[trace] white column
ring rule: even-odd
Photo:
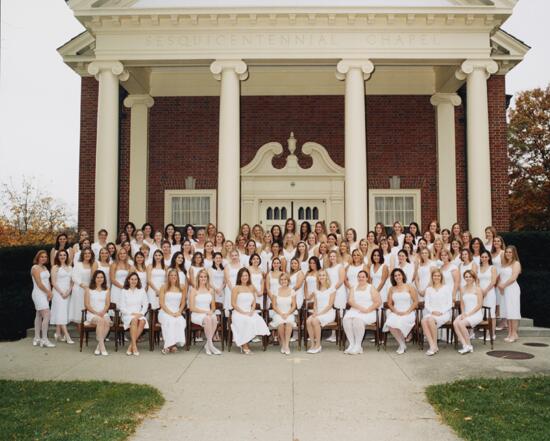
[[[364,83],[370,76],[374,69],[373,64],[368,60],[342,60],[338,63],[336,76],[340,80],[345,80],[345,205],[345,222],[346,228],[355,228],[359,238],[365,238],[368,230],[368,199],[367,176],[366,128],[365,109],[365,87]]]
[[[240,218],[240,82],[248,77],[247,66],[242,60],[217,60],[211,64],[210,68],[216,79],[221,80],[219,124],[218,180],[217,205],[218,230],[223,232],[228,237],[232,238],[238,233]]]
[[[129,75],[120,62],[116,61],[94,61],[88,67],[88,72],[96,77],[99,82],[97,132],[95,175],[95,208],[94,233],[103,228],[107,230],[112,238],[118,234],[117,218],[119,197],[118,199],[119,123],[119,81],[126,81]]]
[[[129,203],[129,220],[135,223],[138,227],[146,222],[147,216],[147,194],[148,172],[148,130],[149,114],[148,109],[154,105],[154,99],[149,95],[146,94],[142,95],[129,95],[124,101],[125,106],[131,108],[130,150]]]
[[[492,224],[491,189],[491,176],[487,87],[487,80],[490,75],[498,71],[498,66],[495,61],[488,59],[482,60],[465,60],[455,74],[458,79],[467,81],[467,153],[468,207],[468,227],[474,236],[483,237],[484,228]]]
[[[457,220],[456,172],[455,114],[454,107],[460,105],[461,101],[460,97],[456,94],[452,93],[437,93],[431,97],[431,104],[436,107],[437,127],[438,176],[438,217],[440,224],[446,228],[450,228]]]

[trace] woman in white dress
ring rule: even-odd
[[[472,254],[472,259],[476,264],[479,268],[480,262],[480,258],[481,252],[485,250],[483,243],[480,238],[476,237],[474,238],[473,238],[470,244],[470,250]]]
[[[249,261],[249,265],[247,265],[251,276],[251,281],[256,290],[257,294],[257,303],[263,310],[264,306],[263,301],[264,301],[265,285],[265,280],[264,275],[261,269],[261,260],[260,256],[256,252],[250,256]]]
[[[94,261],[93,251],[89,248],[84,248],[81,252],[79,261],[75,262],[72,272],[73,287],[69,302],[69,321],[76,323],[78,328],[80,327],[82,312],[85,306],[84,303],[84,293],[90,282],[92,273],[92,268]]]
[[[222,353],[213,345],[213,337],[217,329],[216,300],[214,290],[211,285],[208,270],[203,269],[198,272],[197,279],[195,283],[195,287],[190,290],[190,298],[191,322],[204,328],[205,333],[207,340],[205,347],[205,351],[207,355],[219,355]]]
[[[307,244],[305,242],[301,241],[297,243],[296,250],[296,251],[293,257],[293,259],[297,259],[299,263],[301,269],[303,273],[307,272],[308,266],[308,260],[309,256]]]
[[[491,226],[487,226],[484,231],[485,231],[485,238],[484,245],[485,249],[490,250],[492,249],[493,243],[494,238],[497,237],[497,232],[495,227]]]
[[[127,277],[132,270],[132,266],[129,261],[129,257],[127,252],[124,248],[120,248],[117,253],[116,260],[112,263],[110,268],[111,292],[111,301],[118,306],[120,294],[122,290]]]
[[[347,295],[344,283],[345,279],[345,269],[344,265],[338,262],[338,253],[335,251],[330,251],[328,258],[328,265],[325,269],[331,282],[331,287],[335,290],[336,294],[334,305],[336,309],[342,310],[345,309],[347,300]]]
[[[496,269],[492,264],[492,260],[490,252],[487,250],[483,250],[480,256],[480,265],[478,275],[479,287],[481,288],[483,297],[483,306],[490,308],[491,327],[490,331],[494,339],[496,338],[495,331],[495,323],[496,295],[495,288],[497,280],[497,274]],[[483,335],[478,338],[483,339]]]
[[[415,283],[417,291],[419,297],[419,301],[423,301],[424,299],[426,289],[431,281],[431,273],[433,269],[437,268],[435,262],[430,259],[430,253],[428,249],[424,248],[420,254],[420,259],[419,263],[417,267]]]
[[[66,326],[69,321],[69,298],[73,287],[72,274],[72,268],[69,264],[69,254],[64,248],[57,251],[54,260],[55,265],[52,267],[51,277],[53,297],[52,298],[50,323],[56,325],[56,331],[53,339],[67,342],[69,345],[74,343],[70,336]]]
[[[102,229],[98,231],[98,241],[91,244],[91,248],[94,254],[94,257],[97,257],[99,253],[100,249],[106,247],[106,246],[108,242],[108,234],[107,230],[103,229]]]
[[[266,289],[270,302],[271,303],[278,292],[279,286],[279,281],[280,275],[284,272],[280,258],[276,257],[272,259],[271,267],[271,271],[268,272],[266,276]]]
[[[221,232],[217,232],[215,236],[214,245],[214,251],[217,252],[222,253],[224,246],[225,241],[225,237],[223,233]]]
[[[447,286],[451,289],[453,301],[459,300],[458,289],[460,285],[460,276],[459,271],[455,264],[452,261],[451,253],[447,249],[443,249],[440,254],[440,256],[442,263],[441,270],[444,281],[443,284]]]
[[[380,242],[382,238],[387,236],[386,228],[384,224],[380,222],[379,222],[375,224],[374,233],[375,233],[376,243],[380,244]]]
[[[256,246],[257,250],[260,250],[263,245],[263,241],[264,231],[262,227],[258,224],[257,224],[253,226],[252,231],[252,237],[250,238],[256,242]]]
[[[171,248],[172,255],[173,254],[177,252],[181,252],[181,248],[183,241],[183,237],[182,233],[178,230],[175,230],[173,234]]]
[[[351,288],[357,285],[358,281],[358,275],[361,271],[365,271],[368,275],[368,269],[364,262],[364,258],[363,255],[359,249],[355,249],[352,253],[351,257],[351,261],[345,270],[345,279],[344,283],[349,293]]]
[[[208,239],[205,243],[204,250],[204,268],[208,270],[213,265],[214,246],[213,242],[209,240]]]
[[[335,240],[337,244],[342,238],[342,234],[341,233],[342,229],[339,222],[335,221],[331,221],[329,224],[329,230],[327,236],[327,241],[328,239],[328,235],[331,234],[335,236]]]
[[[153,242],[153,232],[154,230],[152,224],[148,223],[144,223],[141,228],[143,232],[144,236],[144,242],[148,244],[150,247]]]
[[[304,286],[305,278],[304,273],[302,270],[301,262],[297,258],[293,258],[291,261],[290,275],[289,273],[290,280],[289,287],[295,292],[296,298],[296,304],[298,311],[302,307],[304,299]]]
[[[163,240],[161,247],[161,250],[163,254],[164,264],[165,262],[165,267],[169,267],[171,263],[172,257],[172,253],[171,244],[168,240]]]
[[[203,269],[205,269],[204,264],[204,260],[202,252],[195,252],[192,259],[192,263],[190,268],[188,272],[188,279],[190,287],[195,287],[196,282],[198,273]]]
[[[303,221],[300,225],[300,232],[299,237],[300,241],[307,242],[308,237],[311,232],[312,234],[312,230],[311,225],[308,221]]]
[[[313,295],[317,288],[317,274],[321,267],[319,259],[315,256],[311,256],[308,261],[309,267],[308,271],[305,276],[304,287],[304,301],[313,301]]]
[[[452,240],[457,239],[461,242],[462,240],[462,229],[459,223],[454,223],[451,228],[451,238]]]
[[[107,357],[108,353],[105,346],[105,339],[109,332],[111,324],[112,324],[108,313],[111,301],[108,286],[107,286],[105,273],[101,270],[96,270],[93,274],[89,286],[85,290],[85,301],[86,314],[85,325],[96,324],[96,339],[98,344],[94,352],[95,356],[100,354]]]
[[[206,234],[207,240],[214,242],[217,233],[217,229],[215,225],[212,223],[208,223],[206,227]]]
[[[92,275],[95,271],[99,270],[103,271],[105,276],[108,289],[111,287],[110,276],[111,259],[109,251],[105,248],[101,248],[97,257],[92,266]]]
[[[246,267],[250,266],[250,259],[253,254],[257,254],[257,245],[255,240],[251,239],[249,239],[246,243],[244,250],[244,253],[240,253],[240,257],[241,263],[244,266],[242,267]]]
[[[338,249],[339,239],[337,235],[333,233],[329,233],[327,237],[327,241],[326,242],[328,246],[328,252],[333,251],[338,251]]]
[[[400,222],[396,221],[393,225],[393,236],[395,237],[396,241],[396,245],[400,248],[402,248],[404,241],[404,236],[403,228]]]
[[[314,310],[312,314],[307,318],[306,323],[307,330],[311,343],[310,348],[306,353],[315,354],[320,353],[322,349],[321,344],[321,332],[323,327],[335,321],[336,313],[334,306],[336,295],[336,291],[333,287],[328,274],[326,270],[321,269],[317,273],[316,289],[313,294]]]
[[[520,288],[517,282],[517,279],[521,273],[521,266],[515,246],[510,245],[505,248],[499,279],[498,288],[504,297],[505,310],[508,327],[508,336],[503,340],[507,342],[513,342],[519,339],[518,333],[519,323],[521,317],[520,299],[521,293]]]
[[[327,242],[321,242],[318,247],[317,249],[317,253],[316,258],[317,256],[320,263],[321,267],[322,268],[327,267],[328,265],[328,260],[329,246]]]
[[[142,252],[138,251],[134,256],[134,263],[133,270],[137,273],[143,287],[147,289],[148,285],[147,276],[147,267],[145,263],[145,257]]]
[[[73,262],[77,260],[75,257],[76,253],[80,251],[81,249],[80,245],[82,241],[87,240],[89,241],[89,235],[87,231],[85,230],[80,230],[78,233],[78,242],[75,243],[72,247],[72,253],[73,259],[71,259],[72,261]],[[91,246],[91,241],[90,244]]]
[[[284,237],[284,243],[283,254],[285,261],[284,272],[288,273],[290,270],[290,260],[295,256],[296,252],[296,237],[294,233],[286,233]]]
[[[56,241],[54,246],[50,252],[50,262],[54,262],[57,252],[61,250],[66,250],[68,257],[68,264],[70,265],[72,260],[73,254],[73,250],[70,246],[68,241],[68,237],[66,233],[61,233],[56,237]]]
[[[48,253],[44,250],[38,251],[33,260],[33,265],[31,269],[31,275],[33,283],[32,298],[36,312],[34,326],[35,335],[33,341],[33,346],[48,347],[55,347],[55,345],[49,341],[47,335],[50,317],[50,307],[49,303],[53,295],[50,283],[50,273],[46,266],[48,263]]]
[[[388,294],[388,304],[389,312],[383,328],[383,332],[391,332],[399,345],[396,353],[400,355],[406,352],[406,339],[414,326],[416,319],[415,311],[418,304],[416,292],[414,288],[409,283],[405,272],[400,268],[395,268],[391,273],[390,278],[392,286],[390,288]]]
[[[478,266],[472,259],[472,253],[468,248],[464,248],[461,252],[461,262],[459,268],[461,283],[462,287],[466,285],[466,281],[464,278],[464,273],[469,270],[477,274],[478,270]]]
[[[358,248],[357,237],[357,233],[355,229],[353,228],[348,228],[345,233],[345,239],[344,241],[347,245],[348,249],[350,253],[354,251],[354,250]]]
[[[293,329],[296,326],[294,314],[297,309],[296,300],[296,293],[290,286],[290,276],[285,273],[281,273],[279,277],[279,285],[278,294],[273,299],[272,307],[273,311],[273,315],[270,327],[277,330],[278,336],[278,340],[281,346],[281,353],[286,355],[290,354],[289,344]],[[298,260],[292,259],[296,266]],[[299,269],[296,272],[301,273]]]
[[[130,338],[131,342],[127,351],[127,355],[132,355],[139,356],[137,342],[144,329],[148,329],[149,327],[146,315],[149,306],[149,302],[145,291],[141,284],[139,277],[136,272],[131,272],[126,279],[120,294],[118,307],[121,313],[121,317],[123,324],[125,330],[130,329]]]
[[[408,284],[415,289],[414,283],[416,276],[416,267],[415,263],[414,263],[409,260],[409,254],[406,249],[401,249],[397,254],[397,263],[395,267],[401,269],[405,273],[406,279]]]
[[[457,239],[453,239],[451,242],[450,247],[451,256],[453,264],[458,268],[459,268],[461,263],[462,263],[461,254],[462,248],[462,244],[461,240]]]
[[[308,259],[316,255],[316,252],[320,243],[317,241],[317,237],[314,232],[309,233],[309,234],[307,238],[306,244],[308,248]]]
[[[349,297],[348,302],[351,308],[346,313],[343,319],[343,325],[346,336],[349,342],[349,347],[343,352],[346,354],[355,355],[363,352],[362,343],[365,331],[365,326],[376,323],[377,314],[376,311],[382,304],[380,296],[375,287],[368,283],[368,275],[366,271],[362,270],[357,274],[357,284],[350,288]]]
[[[272,237],[270,232],[265,232],[263,238],[263,243],[261,248],[260,255],[262,263],[261,264],[262,271],[265,275],[269,270],[269,266],[272,259],[272,253],[271,249],[272,243]]]
[[[492,260],[497,272],[497,279],[496,286],[498,286],[502,264],[504,256],[504,251],[506,247],[504,240],[501,236],[496,236],[493,240],[493,245],[491,251]],[[500,319],[496,326],[496,330],[501,330],[507,327],[505,316],[505,304],[503,295],[498,288],[495,289],[496,295],[496,316],[497,320]]]
[[[215,252],[213,258],[213,263],[212,267],[208,269],[210,279],[212,287],[214,291],[215,297],[215,301],[219,303],[224,304],[225,275],[224,271],[223,260],[223,255],[219,252]]]
[[[345,241],[341,241],[338,247],[338,258],[339,262],[343,264],[345,268],[346,267],[350,264],[352,259],[351,258],[350,250],[348,245]]]
[[[270,335],[269,329],[261,316],[255,312],[256,302],[256,290],[252,284],[250,274],[247,268],[241,268],[238,272],[236,281],[231,294],[231,304],[233,309],[231,317],[231,328],[234,343],[240,347],[243,353],[247,355],[252,354],[248,343],[259,335]]]
[[[193,253],[193,248],[192,244],[188,240],[184,240],[181,250],[182,253],[184,258],[184,266],[187,274],[190,268],[192,263]],[[181,284],[181,279],[180,282]]]
[[[286,272],[287,264],[286,258],[284,257],[284,253],[282,248],[279,243],[275,242],[274,242],[271,247],[272,256],[271,261],[269,266],[269,270],[273,269],[272,268],[272,263],[275,258],[278,258],[281,264],[281,271]]]
[[[161,250],[156,250],[153,254],[153,261],[147,268],[147,274],[148,288],[147,292],[148,300],[153,310],[160,309],[160,303],[159,301],[161,288],[166,282],[166,269],[163,256]]]
[[[462,313],[455,319],[453,325],[458,338],[463,347],[458,352],[462,354],[466,354],[473,351],[470,338],[470,333],[467,327],[475,328],[483,319],[482,307],[483,301],[483,297],[481,289],[477,284],[477,273],[471,270],[466,270],[463,275],[465,283],[460,289],[460,305]]]
[[[445,279],[440,269],[435,268],[431,273],[431,282],[425,291],[425,303],[424,316],[421,322],[424,334],[429,344],[429,348],[426,352],[426,355],[433,356],[439,351],[438,344],[437,330],[451,319],[453,303],[452,285],[445,284]]]
[[[387,300],[387,291],[389,287],[389,270],[387,266],[381,249],[375,249],[371,254],[371,263],[368,272],[370,276],[370,283],[380,295],[382,306]]]
[[[233,288],[236,286],[238,273],[243,267],[239,257],[239,252],[236,250],[232,250],[229,255],[229,262],[225,266],[224,270],[225,274],[225,289],[224,308],[226,311],[232,309],[232,296]]]
[[[144,234],[142,230],[137,230],[135,234],[135,237],[130,241],[131,245],[132,255],[135,255],[140,249],[143,244],[145,244],[144,239]]]
[[[181,282],[177,269],[170,269],[167,273],[167,282],[161,287],[159,299],[160,309],[158,315],[158,319],[161,326],[164,344],[161,353],[165,355],[172,353],[177,352],[177,344],[181,347],[186,343],[186,320],[183,314],[186,303],[186,296],[181,287]]]
[[[316,236],[317,240],[318,243],[322,242],[326,242],[327,236],[327,230],[326,225],[324,221],[319,221],[315,223],[314,232]]]
[[[461,239],[463,247],[463,248],[470,249],[470,244],[473,238],[471,233],[469,233],[471,232],[467,230],[462,232]]]

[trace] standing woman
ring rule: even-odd
[[[496,330],[501,330],[505,327],[507,327],[506,320],[502,317],[505,317],[505,307],[503,295],[497,287],[499,282],[500,272],[504,256],[505,244],[504,239],[500,236],[495,236],[491,250],[491,254],[493,265],[495,266],[497,273],[497,280],[495,292],[496,294],[496,316],[497,320],[501,318],[501,322],[497,324]]]
[[[285,259],[285,263],[286,263],[284,268],[287,273],[290,271],[290,260],[295,256],[296,252],[296,235],[291,232],[284,234],[284,243],[283,254]],[[288,225],[288,220],[287,223]]]
[[[355,355],[363,352],[362,343],[365,331],[365,326],[376,323],[377,317],[376,310],[381,307],[382,303],[379,293],[372,285],[368,283],[368,276],[366,271],[360,271],[357,276],[357,284],[350,289],[349,299],[349,303],[351,307],[346,313],[343,320],[343,325],[346,336],[349,342],[349,347],[343,352],[346,354]]]
[[[182,233],[178,230],[175,230],[172,237],[172,242],[171,249],[172,255],[173,253],[181,251],[181,246],[183,242],[183,237]]]
[[[138,251],[134,256],[134,269],[140,279],[142,285],[146,290],[148,286],[147,275],[147,266],[145,262],[145,257],[142,252]]]
[[[401,248],[402,248],[404,241],[404,235],[403,228],[400,222],[396,221],[393,225],[393,234],[400,249]]]
[[[413,287],[407,283],[407,277],[405,272],[400,268],[395,268],[391,273],[390,278],[392,286],[390,288],[388,294],[388,306],[390,310],[383,328],[383,332],[391,332],[399,345],[396,353],[400,355],[406,351],[406,339],[414,326],[416,319],[415,311],[418,303],[416,293]]]
[[[357,239],[357,234],[356,230],[352,228],[348,228],[345,233],[345,242],[350,252],[358,248]]]
[[[440,226],[438,221],[436,220],[432,220],[429,225],[428,229],[433,237],[434,238],[433,240],[438,239],[436,238],[441,238],[440,230]]]
[[[442,239],[438,238],[437,237],[433,244],[433,247],[431,251],[431,257],[433,261],[434,261],[437,267],[441,267],[442,263],[440,255],[442,250],[445,248],[444,244]]]
[[[161,231],[156,231],[154,234],[153,241],[150,246],[151,250],[151,252],[153,252],[157,250],[162,250],[163,234]]]
[[[490,308],[491,326],[490,332],[495,340],[495,321],[496,297],[495,288],[497,280],[497,272],[495,267],[493,266],[490,252],[486,250],[483,250],[480,257],[480,261],[481,261],[478,273],[479,286],[481,289],[483,297],[483,306]],[[479,337],[483,339],[483,336]]]
[[[169,268],[165,269],[167,273],[169,269],[175,269],[178,273],[178,275],[181,287],[184,293],[187,293],[187,276],[188,272],[185,268],[185,263],[182,252],[176,252],[173,256]],[[157,286],[161,286],[165,284],[165,279],[163,279]]]
[[[387,295],[389,276],[389,270],[381,250],[377,249],[372,252],[371,257],[371,264],[367,272],[370,276],[370,282],[372,285],[380,295],[382,304],[387,301]]]
[[[125,231],[130,241],[134,238],[136,230],[136,227],[134,223],[132,222],[127,222],[124,227],[124,231]]]
[[[341,310],[345,309],[347,301],[347,295],[344,283],[345,279],[345,269],[344,265],[338,262],[337,252],[332,250],[329,254],[328,263],[328,267],[325,268],[327,272],[329,279],[331,282],[331,288],[336,292],[334,303],[335,308]]]
[[[91,246],[92,251],[93,251],[95,256],[97,256],[99,252],[100,249],[107,246],[108,240],[108,234],[107,230],[101,228],[98,232],[98,241],[93,243]],[[82,250],[82,246],[80,249]]]
[[[484,246],[487,250],[491,250],[493,243],[494,238],[497,237],[497,232],[495,227],[491,226],[487,226],[485,229],[485,239]]]
[[[384,259],[384,262],[388,268],[388,271],[390,268],[392,255],[391,250],[391,248],[388,242],[387,238],[383,237],[379,242],[379,248],[381,252]]]
[[[318,248],[319,244],[317,241],[317,237],[314,232],[310,232],[307,238],[306,244],[308,249],[308,259],[316,255],[316,252]]]
[[[301,309],[303,304],[304,298],[304,283],[305,279],[301,264],[298,259],[294,258],[291,261],[291,267],[289,277],[289,284],[290,288],[294,291],[296,298],[296,305],[297,309]]]
[[[466,280],[464,279],[464,275],[466,271],[471,271],[477,274],[478,270],[478,266],[472,259],[472,253],[468,248],[464,248],[461,252],[461,262],[459,268],[461,282],[461,286],[466,286]]]
[[[414,288],[414,282],[416,278],[416,265],[409,260],[409,253],[405,249],[398,251],[397,258],[397,263],[395,267],[401,269],[404,273],[406,277],[406,281],[403,283],[409,283]]]
[[[121,313],[124,330],[130,329],[130,336],[131,342],[126,354],[138,356],[139,352],[137,346],[137,342],[144,329],[148,329],[149,327],[146,317],[149,305],[146,293],[142,286],[139,277],[135,272],[131,272],[125,280],[119,299],[119,308]]]
[[[69,320],[80,326],[82,311],[84,308],[84,294],[85,290],[89,285],[91,278],[92,268],[94,261],[94,256],[91,248],[84,248],[81,252],[80,257],[78,262],[75,262],[72,273],[73,287],[69,302]]]
[[[307,301],[311,301],[314,293],[317,288],[317,274],[321,267],[319,259],[315,256],[311,256],[308,261],[309,268],[305,276],[304,289],[304,299]]]
[[[481,253],[485,250],[483,243],[480,238],[476,237],[470,242],[470,250],[472,254],[472,259],[476,264],[479,268],[480,262],[480,257]]]
[[[327,231],[325,223],[323,221],[319,221],[315,223],[314,233],[315,232],[317,240],[317,243],[326,241],[327,237]]]
[[[519,323],[521,318],[520,303],[521,290],[516,280],[522,271],[518,256],[516,246],[510,245],[506,247],[500,272],[498,288],[504,296],[505,312],[508,325],[508,337],[504,339],[507,342],[513,342],[519,339],[518,333]]]
[[[138,230],[135,232],[135,236],[131,241],[131,250],[133,255],[139,251],[140,251],[141,246],[145,243],[144,238],[144,234],[142,230]]]
[[[458,295],[458,291],[460,284],[460,276],[459,271],[455,264],[451,260],[451,255],[448,250],[444,249],[440,254],[442,263],[441,271],[443,278],[443,284],[449,287],[451,290],[453,301],[460,299]]]
[[[338,259],[345,267],[349,265],[351,261],[350,249],[345,241],[343,241],[339,244],[338,251]]]
[[[148,300],[153,310],[159,309],[160,305],[159,301],[161,288],[166,284],[166,269],[163,256],[161,251],[157,249],[153,254],[153,259],[151,264],[147,267],[147,271],[148,291],[147,289]]]
[[[328,261],[329,247],[327,242],[321,242],[318,247],[317,250],[317,256],[319,260],[320,264],[322,268],[326,266],[328,266]]]
[[[50,317],[50,307],[49,303],[53,296],[50,283],[50,273],[47,268],[48,260],[48,253],[44,250],[38,251],[33,260],[33,265],[31,269],[31,274],[33,283],[32,298],[36,312],[34,326],[35,335],[33,341],[33,346],[47,347],[51,348],[56,346],[49,341],[47,335]]]
[[[118,250],[115,262],[112,263],[110,269],[110,279],[112,284],[111,291],[111,301],[118,306],[120,294],[124,288],[124,284],[130,271],[132,268],[128,260],[128,256],[127,251],[123,248]]]
[[[89,235],[87,231],[85,230],[80,230],[78,234],[78,240],[72,247],[72,253],[73,259],[71,259],[73,262],[77,260],[75,256],[77,252],[81,251],[80,243],[86,239],[90,240],[89,239]]]
[[[363,256],[367,259],[366,263],[370,262],[370,256],[373,251],[379,247],[374,231],[369,231],[366,238],[368,246],[367,253],[366,255],[363,251]]]
[[[257,224],[253,226],[252,231],[252,238],[256,243],[256,247],[257,249],[261,249],[263,242],[264,231],[262,227],[258,224]]]
[[[164,233],[164,240],[169,242],[171,246],[174,242],[174,234],[176,230],[174,224],[170,223],[165,226]]]
[[[160,309],[158,316],[159,322],[161,325],[164,344],[161,353],[165,355],[171,352],[177,352],[177,345],[183,346],[186,341],[186,337],[185,333],[186,327],[186,320],[183,314],[186,303],[186,295],[181,286],[182,282],[179,278],[178,272],[174,269],[169,269],[167,276],[167,283],[161,287],[159,299]]]
[[[458,240],[461,242],[462,242],[462,229],[459,223],[454,223],[451,228],[451,240],[457,239]]]
[[[204,268],[204,259],[202,253],[198,252],[195,252],[192,259],[192,264],[188,272],[188,280],[191,287],[195,287],[196,282],[198,273]]]
[[[291,234],[293,236],[293,240],[294,244],[297,243],[300,239],[300,235],[297,229],[296,222],[293,218],[288,218],[285,223],[283,238],[284,237],[286,241],[286,238],[287,234]]]
[[[305,242],[301,241],[297,243],[296,250],[296,251],[293,257],[293,259],[297,259],[299,263],[300,267],[304,274],[307,272],[308,266],[308,261],[309,255],[307,246]]]
[[[56,237],[55,246],[51,249],[50,254],[50,262],[54,262],[57,252],[64,249],[67,253],[68,259],[67,263],[70,264],[72,259],[72,250],[69,245],[68,241],[68,237],[66,233],[61,233]]]
[[[217,252],[221,253],[223,250],[225,241],[225,237],[223,233],[221,232],[217,232],[215,236],[214,243],[214,251]]]
[[[455,319],[453,324],[456,333],[463,347],[458,352],[462,354],[473,352],[473,346],[471,345],[470,334],[467,328],[469,326],[473,329],[482,321],[483,317],[482,311],[483,297],[481,289],[477,284],[477,279],[476,272],[470,270],[466,270],[463,276],[465,283],[460,289],[460,304],[462,313]]]
[[[191,322],[204,328],[207,339],[205,346],[205,351],[207,355],[220,355],[221,353],[214,345],[212,340],[217,328],[216,303],[214,291],[211,286],[208,272],[205,268],[198,272],[195,288],[191,288],[190,298]]]
[[[460,239],[452,239],[450,247],[451,256],[451,260],[454,265],[458,267],[459,267],[462,262],[461,255],[462,247],[462,243]]]
[[[215,225],[212,223],[208,223],[206,227],[206,239],[214,243],[217,232],[217,229]]]
[[[50,323],[56,325],[56,331],[54,334],[54,339],[64,341],[70,344],[74,343],[71,338],[66,326],[69,321],[69,298],[73,287],[72,274],[72,268],[69,264],[69,255],[67,249],[60,249],[56,253],[52,270],[51,277],[53,292]]]
[[[98,344],[94,352],[95,355],[99,355],[108,356],[105,345],[105,339],[109,332],[112,323],[108,314],[111,301],[108,286],[107,286],[105,273],[101,270],[96,270],[93,274],[89,286],[85,290],[85,296],[84,303],[87,311],[85,325],[92,324],[96,324],[96,339]]]
[[[416,243],[417,240],[421,237],[422,237],[420,230],[420,228],[417,222],[411,222],[409,225],[409,232],[413,237]]]
[[[220,252],[215,252],[213,258],[213,262],[212,267],[208,269],[210,279],[212,287],[214,291],[215,297],[215,301],[223,304],[224,302],[225,276],[223,262],[223,258]]]
[[[344,283],[349,293],[351,288],[357,285],[358,281],[358,274],[362,271],[367,272],[367,267],[364,262],[363,255],[358,248],[352,252],[351,261],[347,267],[345,271],[345,279]]]
[[[415,282],[419,298],[419,302],[424,300],[425,292],[430,283],[432,279],[431,274],[433,269],[437,267],[435,263],[430,258],[430,253],[428,249],[424,248],[420,254],[420,261],[417,268]]]
[[[246,241],[247,241],[251,239],[251,230],[249,224],[245,223],[241,225],[238,236],[243,236],[245,240]]]
[[[306,242],[309,236],[312,231],[310,223],[307,221],[303,221],[300,226],[300,241]]]
[[[270,232],[265,232],[263,236],[263,241],[260,253],[260,257],[262,262],[262,270],[265,275],[269,270],[269,265],[272,259],[272,255],[271,248],[273,242],[272,237]]]
[[[462,240],[463,248],[471,249],[470,248],[470,243],[472,240],[472,236],[470,232],[466,230],[462,232]]]
[[[184,266],[186,271],[188,272],[191,266],[192,262],[193,254],[193,249],[192,244],[189,240],[185,239],[182,245],[181,251],[183,255],[184,259]]]
[[[446,284],[441,270],[436,268],[431,272],[431,284],[426,288],[425,295],[425,314],[421,322],[424,333],[430,346],[425,355],[431,356],[435,355],[439,350],[437,343],[437,330],[451,319],[452,308],[454,303],[451,286]]]
[[[233,289],[236,285],[239,272],[243,266],[240,260],[238,250],[232,250],[229,255],[229,261],[225,267],[224,271],[225,273],[225,288],[224,309],[228,310],[231,309],[232,301],[232,295]]]
[[[153,242],[153,228],[152,224],[148,223],[144,223],[141,229],[143,231],[144,237],[144,242],[151,246]]]
[[[255,240],[251,239],[246,242],[246,243],[244,251],[245,252],[240,255],[241,262],[244,267],[246,267],[250,265],[250,257],[255,254],[257,253],[256,242]]]
[[[279,279],[282,272],[282,264],[280,258],[276,257],[272,260],[271,267],[271,271],[268,272],[266,276],[266,287],[267,293],[271,301],[273,301],[273,298],[277,295],[279,286]]]
[[[336,243],[338,243],[342,238],[341,230],[342,231],[340,224],[336,221],[331,221],[329,225],[329,230],[327,236],[328,239],[328,234],[333,234],[336,238]]]
[[[386,237],[387,236],[386,229],[383,223],[379,222],[375,224],[375,226],[374,230],[376,242],[377,243],[379,244],[382,237]]]
[[[339,238],[338,237],[335,233],[329,233],[327,236],[327,243],[329,251],[337,251],[338,249]]]
[[[294,314],[297,308],[296,301],[296,292],[289,286],[290,280],[289,274],[281,273],[279,279],[279,288],[277,296],[273,298],[272,308],[274,313],[270,326],[273,329],[277,329],[278,335],[278,340],[281,345],[281,354],[290,355],[289,343],[293,329],[296,326]],[[298,260],[294,259],[292,261],[296,265]],[[297,272],[302,273],[298,268]]]
[[[326,270],[321,269],[317,273],[316,289],[313,294],[314,307],[314,311],[306,320],[307,331],[310,338],[311,344],[310,349],[306,352],[312,354],[320,353],[322,349],[321,344],[321,332],[323,327],[330,323],[334,322],[336,315],[334,305],[336,294],[335,290],[331,286],[331,282]]]
[[[272,237],[273,243],[277,242],[278,243],[279,243],[281,247],[283,244],[283,237],[281,229],[279,225],[273,225],[270,230]]]
[[[195,232],[194,228],[191,224],[187,224],[184,228],[185,238],[184,240],[188,240],[191,244],[194,244],[196,242],[195,239]]]
[[[272,267],[272,263],[275,258],[278,258],[281,264],[281,271],[286,271],[287,265],[281,245],[277,242],[273,242],[271,249],[272,255],[271,262],[269,266],[270,269]]]
[[[441,238],[445,249],[450,250],[451,246],[450,247],[451,235],[451,231],[448,229],[443,229],[441,232]]]
[[[251,278],[251,281],[256,290],[257,296],[257,303],[263,310],[263,298],[265,290],[265,284],[264,275],[261,269],[261,260],[260,256],[255,252],[250,258],[247,266],[249,270]]]
[[[245,268],[241,268],[238,272],[235,285],[232,289],[231,296],[231,305],[233,309],[231,321],[231,328],[234,343],[240,347],[242,352],[247,355],[252,354],[248,343],[258,335],[269,335],[270,331],[261,316],[255,313],[256,300],[255,289],[252,284],[249,271]]]
[[[207,269],[211,267],[213,263],[214,245],[212,241],[208,240],[205,243],[203,257],[204,255],[204,267]]]

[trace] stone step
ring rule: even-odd
[[[527,327],[521,327],[520,325],[519,332],[519,336],[522,337],[545,337],[550,338],[550,328],[534,327],[535,326]]]

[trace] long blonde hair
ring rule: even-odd
[[[325,269],[321,269],[317,271],[316,279],[316,285],[318,290],[324,290],[328,289],[331,285],[331,283],[330,278],[328,273]],[[319,275],[323,273],[326,275],[326,279],[325,283],[321,286],[321,280],[320,282]]]
[[[205,274],[207,279],[206,282],[206,288],[209,292],[211,290],[210,279],[210,278],[209,274],[207,270],[203,268],[198,272],[195,281],[196,279],[196,284],[195,284],[197,291],[199,287],[199,279],[201,274],[203,273]]]

